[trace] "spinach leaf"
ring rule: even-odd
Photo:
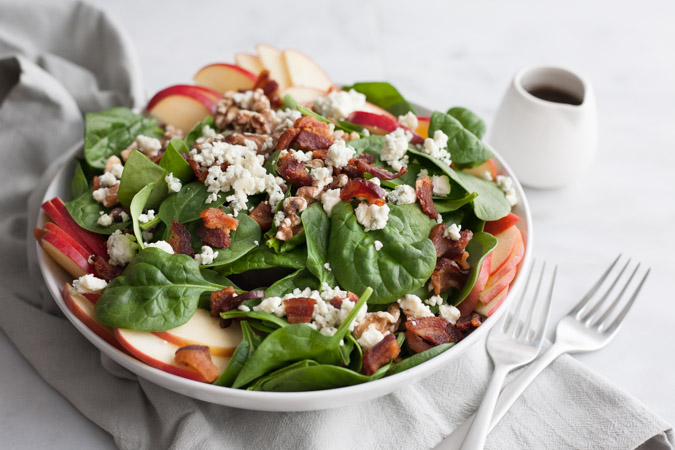
[[[417,205],[396,206],[391,204],[388,222],[384,229],[366,232],[357,221],[351,203],[339,202],[332,211],[330,241],[328,254],[333,273],[342,288],[354,292],[359,292],[370,286],[374,291],[370,303],[390,303],[415,290],[428,280],[436,266],[436,254],[434,246],[428,237],[431,229],[436,223],[424,214]],[[379,240],[384,246],[376,252],[374,240]]]
[[[462,125],[465,128],[473,134],[479,139],[482,139],[486,130],[486,126],[483,120],[470,110],[462,107],[453,107],[447,111],[447,114],[458,120]]]
[[[291,325],[285,320],[275,315],[261,311],[243,311],[236,309],[221,313],[221,317],[224,319],[243,318],[250,319],[255,319],[272,324],[276,328],[285,327]]]
[[[463,206],[472,202],[478,195],[477,193],[464,193],[466,194],[462,197],[455,199],[434,200],[434,205],[438,213],[444,214],[442,213],[452,212],[457,210]]]
[[[312,274],[318,278],[321,283],[326,282],[331,286],[335,286],[335,278],[330,267],[326,267],[328,260],[328,249],[330,233],[330,219],[324,210],[321,202],[315,202],[302,213],[301,218],[306,235],[307,249],[307,268]]]
[[[146,208],[155,208],[168,194],[168,188],[164,179],[166,173],[163,169],[137,150],[131,151],[131,153],[124,167],[118,191],[118,196],[120,203],[124,206],[129,206],[134,196],[148,184],[154,183],[155,187],[149,197],[146,204]]]
[[[207,116],[203,121],[198,123],[189,131],[184,140],[187,147],[192,148],[195,142],[198,138],[202,137],[202,133],[203,127],[207,125],[214,129],[215,124],[215,120],[213,116]]]
[[[344,131],[348,133],[358,130],[355,127],[359,126],[349,122],[338,120],[337,123],[332,122],[326,118],[308,108],[301,105],[297,105],[296,109],[304,115],[313,117],[322,122],[334,125],[335,129]],[[362,127],[357,131],[362,131]]]
[[[475,135],[469,130],[464,127],[461,122],[454,117],[450,115],[435,111],[431,116],[429,128],[429,136],[433,136],[436,130],[442,130],[448,137],[448,141],[447,148],[454,163],[459,165],[472,166],[477,165],[493,157],[492,153],[484,143]]]
[[[223,374],[212,383],[215,385],[230,387],[236,378],[242,368],[254,352],[257,345],[259,344],[258,337],[253,331],[247,321],[241,321],[240,324],[242,332],[242,340],[235,350]]]
[[[480,179],[474,176],[460,171],[456,171],[443,162],[409,146],[408,153],[413,154],[421,158],[427,159],[433,163],[468,193],[474,193],[478,194],[473,203],[474,212],[479,219],[487,221],[496,220],[505,216],[510,212],[511,208],[506,199],[504,194],[495,183]]]
[[[182,224],[185,224],[199,219],[202,211],[210,207],[218,207],[222,205],[225,199],[225,195],[219,194],[218,199],[212,203],[206,204],[205,202],[209,195],[206,186],[199,181],[195,181],[183,186],[178,193],[170,195],[160,204],[158,216],[169,227],[174,219]]]
[[[89,193],[89,184],[86,176],[82,167],[82,164],[78,161],[76,161],[71,186],[71,198],[75,199],[81,196],[86,193]]]
[[[284,95],[283,99],[283,107],[289,109],[297,109],[298,103],[296,99],[290,95],[286,94],[288,95]]]
[[[87,162],[92,168],[103,169],[109,157],[115,155],[119,156],[120,152],[128,147],[138,135],[160,138],[163,134],[155,118],[147,118],[134,113],[129,108],[115,108],[95,113],[88,113],[85,117],[85,134],[84,155]]]
[[[416,113],[414,107],[408,102],[405,99],[394,86],[386,82],[361,82],[350,86],[343,87],[343,90],[348,91],[352,89],[365,95],[368,102],[372,103],[386,110],[395,116],[404,115],[408,112]]]
[[[281,150],[276,150],[275,152],[270,155],[265,164],[264,167],[267,172],[276,176],[278,175],[276,168],[279,156],[280,156]]]
[[[250,359],[242,369],[233,385],[234,388],[243,387],[269,372],[294,362],[305,360],[313,360],[319,363],[336,365],[340,363],[341,359],[339,344],[346,334],[351,323],[360,309],[372,294],[372,289],[367,288],[357,303],[332,337],[326,336],[304,324],[292,324],[278,329],[273,332],[263,341]]]
[[[462,302],[472,290],[476,282],[483,262],[485,258],[496,246],[498,241],[495,237],[488,233],[480,231],[475,233],[467,245],[466,250],[469,253],[468,262],[471,268],[463,288],[459,291],[453,294],[449,300],[452,304],[456,306]]]
[[[121,275],[110,282],[97,302],[95,308],[95,317],[111,327],[126,328],[142,331],[165,331],[179,326],[187,322],[193,315],[198,305],[200,294],[205,291],[217,291],[226,287],[208,283],[201,274],[197,262],[188,256],[180,254],[170,254],[158,248],[145,248],[134,258]]]
[[[175,138],[170,141],[170,142],[160,162],[160,167],[164,168],[167,173],[171,173],[176,177],[180,179],[183,183],[188,181],[193,177],[194,173],[188,162],[183,158],[182,153],[188,153],[189,149],[181,139]]]
[[[87,191],[79,197],[72,201],[66,202],[66,208],[73,219],[83,228],[90,231],[101,234],[111,234],[118,229],[123,229],[129,226],[130,221],[120,222],[115,222],[106,227],[100,226],[97,221],[101,214],[106,212],[103,206],[93,199],[91,192]]]
[[[299,112],[306,116],[311,116],[322,122],[330,124],[332,123],[331,121],[317,113],[301,105],[299,105],[296,107]]]
[[[303,289],[308,287],[314,290],[320,289],[320,284],[318,281],[307,269],[303,268],[279,280],[266,289],[265,290],[265,297],[282,297],[297,288]]]
[[[307,252],[305,247],[296,248],[292,251],[284,253],[277,253],[270,249],[265,247],[258,247],[232,262],[216,268],[217,271],[224,275],[237,274],[251,270],[284,267],[294,269],[302,269],[306,267]]]
[[[226,249],[216,249],[218,255],[211,264],[203,267],[211,267],[220,266],[231,263],[247,253],[257,247],[257,242],[260,240],[261,232],[259,225],[255,220],[244,214],[239,214],[237,218],[239,222],[237,229],[231,232],[231,245]]]
[[[138,218],[142,213],[146,203],[155,185],[154,183],[150,183],[142,189],[134,196],[130,206],[130,210],[134,234],[136,238],[138,245],[141,250],[145,248],[142,234]]]
[[[302,231],[287,241],[283,241],[275,237],[271,237],[266,241],[266,245],[277,253],[284,253],[288,252],[305,243],[306,236],[304,228]],[[276,233],[276,230],[273,231]]]
[[[391,366],[386,374],[388,376],[398,373],[411,368],[429,360],[430,359],[442,353],[452,347],[455,343],[446,343],[431,348],[425,351],[413,355]]]
[[[226,277],[218,273],[211,269],[200,268],[200,272],[202,276],[205,280],[211,284],[216,285],[224,286],[225,287],[230,286],[234,287],[238,294],[245,292],[242,290],[230,280]],[[203,309],[210,310],[210,291],[205,291],[200,295],[199,302],[198,306]]]

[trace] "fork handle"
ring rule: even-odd
[[[489,383],[480,406],[471,425],[471,427],[462,445],[461,450],[479,450],[483,449],[490,428],[490,424],[497,401],[506,376],[514,367],[506,364],[495,367],[493,375]]]
[[[488,434],[518,398],[538,375],[549,365],[561,355],[570,351],[569,347],[566,343],[556,342],[545,352],[540,357],[536,359],[529,365],[504,388],[496,403],[490,424],[489,423]],[[468,433],[475,416],[472,416],[435,447],[438,450],[454,450],[459,449]]]

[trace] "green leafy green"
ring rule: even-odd
[[[270,249],[265,247],[259,247],[247,253],[233,262],[217,267],[217,271],[224,275],[237,274],[251,270],[284,267],[294,269],[302,269],[306,267],[307,252],[305,247],[300,247],[285,253],[277,253]]]
[[[93,199],[91,192],[87,191],[79,197],[66,203],[66,208],[73,219],[83,228],[90,231],[101,234],[110,234],[119,229],[123,229],[129,226],[130,221],[120,222],[115,222],[106,227],[99,225],[97,221],[101,214],[106,212],[103,206]]]
[[[304,229],[287,241],[283,241],[275,237],[272,237],[266,240],[266,245],[277,253],[284,253],[288,252],[305,243],[306,237],[305,231]],[[266,233],[267,236],[269,233]]]
[[[241,369],[252,355],[259,344],[261,340],[251,328],[247,321],[241,321],[240,324],[242,332],[242,340],[235,350],[224,372],[213,384],[223,386],[230,387],[238,375]]]
[[[460,165],[473,166],[481,163],[493,157],[492,153],[486,145],[475,135],[469,130],[464,127],[461,122],[454,117],[450,115],[435,111],[431,116],[429,128],[429,136],[433,136],[436,130],[442,130],[448,137],[447,149],[450,153],[453,162]]]
[[[294,98],[290,95],[286,94],[288,95],[284,95],[283,99],[283,104],[284,108],[291,109],[297,109],[298,103],[295,98]]]
[[[264,167],[267,172],[276,176],[279,173],[276,171],[276,167],[281,151],[282,150],[276,150],[275,152],[270,155],[265,164]]]
[[[291,274],[277,281],[265,290],[265,297],[282,297],[297,288],[309,288],[316,290],[320,288],[320,282],[305,268],[298,270]]]
[[[352,89],[365,95],[368,102],[372,103],[386,110],[395,116],[404,115],[409,112],[416,113],[414,107],[408,102],[405,99],[394,86],[386,82],[361,82],[350,86],[343,87],[343,90],[348,91]]]
[[[174,219],[182,224],[185,224],[199,219],[202,211],[207,208],[212,207],[218,207],[222,205],[225,199],[225,195],[219,194],[217,200],[207,204],[205,202],[209,195],[204,184],[198,181],[184,185],[178,193],[169,195],[160,205],[158,215],[162,221],[169,227]]]
[[[168,188],[164,179],[166,173],[163,169],[137,150],[131,151],[131,153],[124,167],[118,191],[118,196],[120,203],[124,206],[129,206],[134,196],[148,184],[154,183],[155,187],[149,197],[146,204],[146,208],[154,208],[168,195]]]
[[[428,236],[435,222],[427,217],[417,205],[390,206],[390,210],[388,222],[384,229],[366,232],[357,221],[351,204],[341,201],[332,210],[329,250],[329,261],[337,281],[343,288],[353,292],[359,292],[368,287],[372,287],[374,291],[370,303],[390,303],[418,288],[428,280],[436,266],[436,250]],[[378,252],[374,245],[374,240],[378,240],[384,245]]]
[[[456,306],[462,302],[466,298],[473,288],[477,279],[483,262],[485,258],[496,246],[498,242],[495,237],[488,233],[480,231],[474,233],[472,238],[467,245],[466,250],[469,254],[468,262],[471,268],[468,276],[462,289],[451,296],[450,302]]]
[[[313,204],[302,213],[301,218],[306,235],[307,251],[307,267],[310,272],[319,279],[321,283],[325,282],[331,286],[335,286],[335,278],[330,267],[326,267],[328,260],[328,251],[330,232],[330,219],[324,210],[320,201]]]
[[[197,124],[189,131],[184,140],[187,147],[192,148],[195,142],[198,138],[202,137],[202,131],[204,126],[208,126],[214,129],[215,123],[214,116],[208,116],[201,122]]]
[[[92,168],[103,169],[109,157],[114,155],[119,156],[120,152],[128,147],[139,134],[158,138],[162,136],[162,130],[158,127],[156,119],[144,117],[134,113],[129,108],[113,108],[101,112],[85,114],[85,135],[84,154],[87,162]]]
[[[145,248],[142,234],[138,218],[143,212],[146,203],[154,187],[154,183],[150,183],[142,189],[136,194],[131,202],[130,209],[134,234],[140,249]]]
[[[453,107],[447,111],[447,114],[455,118],[469,131],[479,139],[482,139],[486,130],[486,126],[483,120],[470,110],[462,107]]]
[[[144,248],[129,264],[121,275],[110,282],[97,302],[95,308],[95,317],[111,327],[126,328],[142,331],[165,331],[179,326],[187,322],[193,315],[198,305],[200,294],[205,291],[217,291],[226,287],[209,283],[201,274],[197,262],[188,256],[180,254],[170,254],[158,248]]]
[[[457,210],[463,206],[472,202],[479,194],[471,192],[473,193],[465,193],[465,195],[459,198],[454,199],[434,200],[434,205],[438,213],[444,214],[442,213],[452,212]]]
[[[175,138],[170,141],[170,142],[160,162],[160,167],[164,168],[167,173],[172,173],[174,177],[179,178],[183,183],[188,181],[193,177],[194,173],[188,162],[183,158],[182,153],[188,153],[189,149],[181,139]]]
[[[71,185],[71,198],[77,198],[89,192],[89,184],[86,176],[80,162],[76,160],[75,165],[73,177]]]
[[[236,309],[221,313],[221,317],[224,319],[243,318],[250,319],[255,319],[272,324],[276,327],[282,327],[289,326],[288,322],[282,318],[276,316],[276,315],[260,311],[244,311]]]
[[[392,365],[389,369],[386,374],[388,376],[396,374],[425,362],[442,353],[454,346],[454,343],[447,343],[438,345],[427,350],[413,355],[399,362]]]

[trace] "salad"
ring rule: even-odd
[[[155,95],[142,114],[121,107],[86,115],[84,155],[75,159],[70,201],[55,198],[42,205],[52,222],[35,229],[35,237],[45,251],[75,278],[63,290],[66,305],[90,328],[113,345],[154,367],[191,379],[232,388],[273,391],[308,391],[348,386],[396,374],[447,351],[482,324],[503,302],[525,249],[512,207],[518,202],[511,179],[498,174],[491,151],[482,141],[485,123],[467,108],[455,107],[423,117],[390,83],[365,81],[338,89],[310,59],[299,53],[258,46],[258,56],[237,54],[237,63],[205,66],[195,77],[196,84],[171,86]]]

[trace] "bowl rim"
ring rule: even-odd
[[[411,384],[431,375],[466,351],[471,346],[484,339],[491,328],[508,310],[514,297],[521,289],[524,282],[520,273],[528,270],[532,262],[533,240],[533,229],[530,209],[522,187],[517,178],[499,154],[486,142],[501,170],[513,179],[519,202],[521,221],[517,224],[524,237],[525,251],[515,279],[512,283],[506,298],[494,314],[489,317],[481,327],[447,351],[414,367],[390,376],[356,385],[317,391],[289,392],[272,392],[243,390],[203,383],[178,376],[153,367],[116,348],[95,333],[70,310],[62,297],[63,280],[71,277],[46,254],[37,241],[35,242],[40,270],[51,294],[59,308],[80,333],[107,356],[135,374],[163,387],[190,397],[216,404],[252,410],[269,411],[305,411],[326,409],[356,404],[388,394],[404,386]],[[59,186],[67,175],[72,159],[68,158],[63,164],[44,193],[43,202],[59,194]],[[46,214],[41,209],[36,226],[41,227],[48,221]],[[83,141],[72,147],[69,153],[75,155],[83,150]],[[419,107],[424,112],[428,109]]]

